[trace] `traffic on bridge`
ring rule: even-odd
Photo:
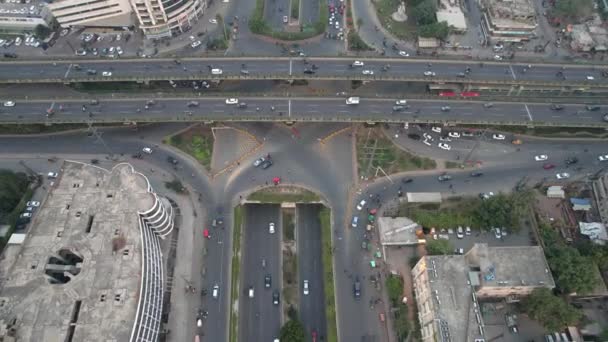
[[[500,102],[462,101],[449,103],[445,101],[431,100],[419,100],[339,98],[206,98],[166,98],[153,100],[144,98],[69,100],[10,101],[1,110],[0,123],[42,123],[130,122],[211,121],[291,121],[396,122],[461,123],[523,125],[553,125],[577,127],[604,127],[608,118],[603,106],[574,104],[569,105],[531,104]]]
[[[506,84],[562,86],[588,88],[601,88],[608,87],[608,68],[590,65],[526,64],[522,63],[457,61],[433,61],[401,59],[303,58],[190,58],[181,60],[165,59],[112,60],[105,61],[91,60],[53,61],[25,61],[0,63],[0,83],[73,82],[186,80],[215,79],[295,79],[395,80],[423,82],[440,82]]]

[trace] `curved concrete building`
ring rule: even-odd
[[[120,164],[109,170],[78,162],[65,162],[60,173],[38,209],[24,234],[13,234],[3,253],[0,268],[0,341],[131,341],[157,341],[160,333],[166,270],[160,242],[172,232],[174,225],[174,211],[168,200],[157,195],[144,175],[135,171],[131,164]]]
[[[139,21],[139,25],[148,39],[157,39],[165,37],[169,37],[187,31],[203,12],[206,3],[202,0],[130,0],[133,8]]]

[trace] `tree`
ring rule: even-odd
[[[432,24],[437,22],[436,17],[436,5],[434,1],[430,0],[426,0],[413,8],[412,15],[415,19],[418,25],[427,25]]]
[[[418,29],[418,34],[422,37],[433,37],[442,40],[446,39],[449,33],[449,27],[445,21],[437,22],[432,24],[420,26]]]
[[[580,253],[580,254],[593,260],[598,266],[602,270],[608,270],[608,245],[600,245],[596,244],[589,240],[583,239],[577,239],[575,247]]]
[[[552,294],[550,290],[546,288],[536,288],[523,303],[523,309],[531,318],[537,321],[549,331],[558,331],[567,326],[574,325],[578,323],[582,316],[579,310],[566,303],[563,299]]]
[[[444,255],[451,254],[454,250],[452,245],[449,240],[439,239],[437,240],[430,240],[426,245],[426,247],[428,254],[433,255]]]
[[[188,191],[187,190],[183,185],[180,180],[176,179],[173,179],[175,180],[169,182],[165,182],[165,186],[169,189],[170,189],[176,192],[177,193],[185,193]]]
[[[11,212],[18,204],[29,183],[27,175],[23,173],[16,173],[9,170],[0,170],[0,214],[5,214]]]
[[[280,334],[280,341],[302,342],[306,341],[305,340],[305,332],[304,327],[301,322],[297,319],[291,319],[281,327]]]
[[[593,261],[587,257],[581,256],[579,252],[574,248],[563,246],[554,247],[548,246],[546,251],[548,262],[555,278],[557,287],[565,293],[587,293],[593,290],[597,283],[596,273],[597,267]]]
[[[40,24],[39,24],[35,27],[34,32],[34,34],[37,38],[42,40],[47,38],[50,34],[52,32],[50,28],[44,25]]]
[[[478,221],[481,226],[486,228],[497,227],[503,227],[510,226],[511,220],[511,213],[512,207],[510,198],[504,194],[500,193],[483,201],[478,208],[476,215]]]

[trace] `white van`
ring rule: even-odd
[[[346,99],[346,104],[351,105],[355,105],[359,104],[360,100],[360,98],[358,97],[350,97]]]
[[[221,75],[223,74],[223,70],[218,68],[213,68],[211,71],[212,74],[215,75]]]

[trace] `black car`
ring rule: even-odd
[[[271,286],[271,276],[272,275],[268,274],[264,277],[264,287],[266,288],[270,288]]]
[[[244,102],[240,102],[237,106],[238,108],[243,109],[247,108],[248,105]]]
[[[587,111],[595,111],[600,110],[600,106],[596,105],[588,105],[585,107]]]
[[[483,175],[483,173],[481,172],[473,172],[469,175],[472,177],[479,177]]]
[[[17,58],[17,54],[13,53],[4,53],[4,57],[7,58]]]
[[[278,290],[274,290],[272,296],[272,300],[274,305],[279,305],[280,301],[280,295]]]
[[[403,111],[408,107],[401,105],[397,105],[393,106],[392,110],[395,112],[399,112]]]
[[[85,72],[89,75],[96,75],[97,73],[98,72],[94,69],[89,69]]]
[[[358,277],[356,277],[353,286],[353,293],[355,298],[357,299],[361,297],[361,285],[360,281]]]
[[[315,74],[315,71],[311,69],[305,69],[304,72],[304,74]]]
[[[550,108],[553,110],[563,110],[565,106],[557,104],[552,104]]]
[[[268,159],[267,159],[263,161],[260,166],[261,166],[262,169],[268,169],[271,165],[272,167],[273,163],[272,160]]]
[[[574,157],[570,157],[565,160],[566,165],[570,165],[575,164],[578,162],[578,158]]]
[[[409,179],[403,179],[400,181],[404,184],[407,184],[413,182],[413,179],[411,178],[407,178]]]
[[[421,136],[417,134],[408,134],[408,136],[407,134],[408,138],[415,140],[421,140]]]
[[[169,157],[168,155],[167,160],[170,164],[176,165],[178,164],[178,160],[170,156]]]

